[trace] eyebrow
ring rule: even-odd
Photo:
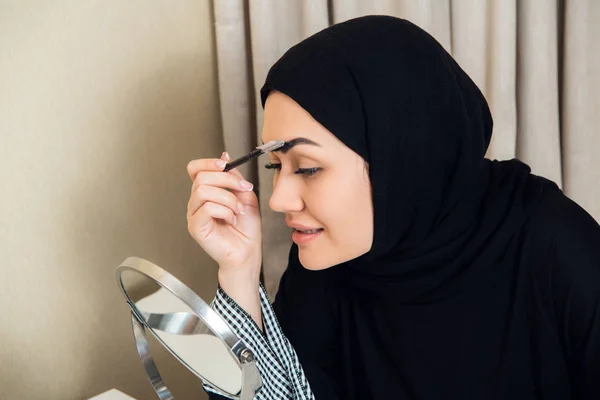
[[[296,145],[305,144],[312,145],[320,147],[322,147],[321,145],[307,138],[302,137],[298,137],[287,141],[281,148],[271,151],[274,153],[280,152],[284,154],[285,154]],[[262,143],[264,146],[264,141]]]

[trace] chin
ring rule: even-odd
[[[303,267],[308,270],[316,271],[326,269],[333,265],[329,263],[324,263],[324,259],[319,260],[318,257],[314,257],[318,259],[315,259],[309,255],[305,254],[308,252],[299,247],[298,258]]]
[[[329,257],[323,255],[326,252],[299,247],[298,259],[299,257],[300,262],[305,269],[314,271],[323,270],[357,258],[370,251],[372,243],[372,241],[367,248],[365,248],[357,253],[355,252],[350,253],[340,258],[338,253],[338,257],[331,257],[335,255],[329,252]]]

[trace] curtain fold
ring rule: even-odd
[[[219,95],[225,149],[234,157],[250,151],[261,141],[262,111],[258,92],[271,65],[291,46],[331,24],[370,14],[385,14],[407,19],[425,29],[445,47],[482,90],[488,101],[494,117],[494,135],[486,156],[491,159],[510,159],[516,157],[529,164],[533,173],[555,181],[567,195],[600,221],[600,162],[596,154],[600,149],[600,53],[597,49],[600,38],[600,20],[600,2],[589,0],[565,3],[561,0],[374,0],[367,2],[356,0],[251,0],[213,0],[219,79]],[[272,171],[264,170],[262,160],[240,167],[241,172],[255,183],[259,196],[263,226],[263,265],[266,289],[271,297],[276,293],[280,277],[286,267],[291,235],[282,215],[271,211],[267,204],[272,192]]]
[[[562,78],[562,95],[560,117],[562,148],[562,163],[565,193],[590,213],[596,220],[600,222],[600,163],[598,155],[600,148],[600,50],[600,2],[593,0],[583,0],[581,1],[565,1],[564,14],[564,29],[563,34],[564,50],[561,58],[563,63]]]
[[[517,72],[516,77],[517,127],[516,158],[527,160],[535,173],[552,180],[562,187],[562,177],[559,118],[559,80],[558,69],[559,57],[558,50],[559,46],[557,5],[555,1],[550,2],[543,0],[527,0],[519,2],[517,13]],[[544,148],[540,152],[540,143]]]

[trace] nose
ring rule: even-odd
[[[286,213],[300,211],[305,207],[300,193],[300,189],[297,183],[295,183],[293,177],[283,177],[279,176],[274,182],[273,191],[269,201],[269,206],[273,211],[277,212]]]

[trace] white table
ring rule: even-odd
[[[107,391],[89,399],[87,400],[137,400],[132,397],[127,395],[120,391],[115,389],[110,389],[112,390]]]

